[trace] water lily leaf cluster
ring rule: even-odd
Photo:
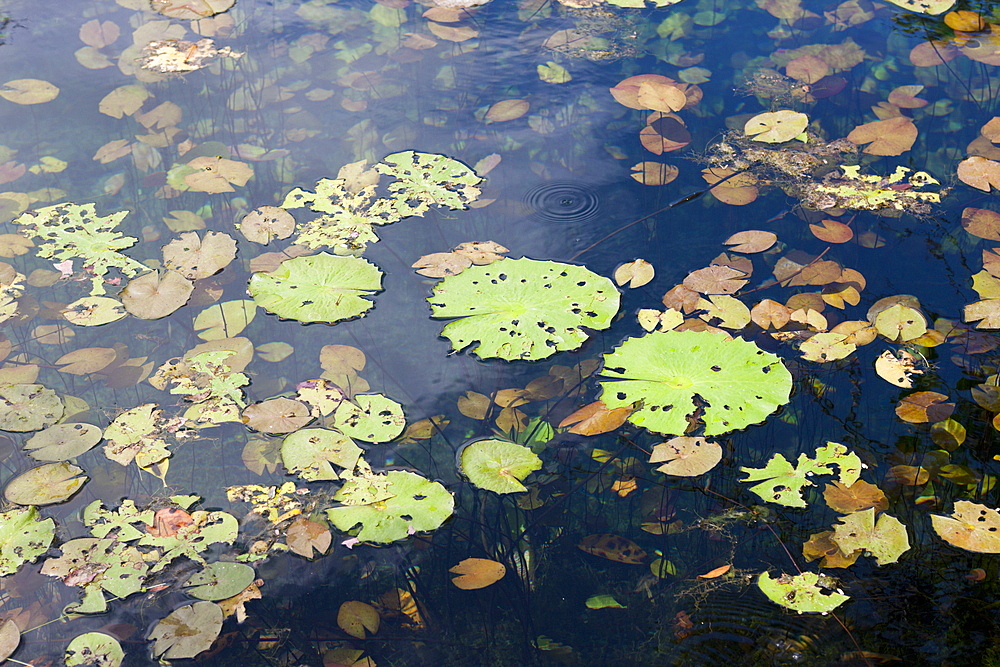
[[[193,425],[204,424],[216,424],[241,420],[240,411],[246,404],[242,387],[250,383],[249,377],[242,373],[233,371],[228,362],[236,353],[230,349],[206,351],[168,362],[159,368],[149,382],[154,386],[163,390],[170,384],[170,393],[185,396],[186,400],[194,404],[184,414],[184,419]]]
[[[705,435],[715,435],[740,429],[763,420],[777,408],[787,402],[791,388],[791,376],[778,357],[761,350],[753,343],[719,334],[690,331],[658,331],[627,340],[604,357],[600,399],[610,408],[639,404],[628,420],[657,433],[680,435],[688,429],[688,417],[705,404],[699,412]]]
[[[576,349],[587,340],[586,329],[601,330],[608,328],[619,307],[619,292],[611,281],[582,267],[556,262],[505,258],[484,266],[474,266],[457,275],[449,276],[435,286],[430,301],[433,318],[457,318],[445,325],[441,334],[452,342],[452,350],[459,351],[469,347],[480,358],[499,358],[509,360],[534,360],[546,358],[558,352]]]
[[[105,217],[97,216],[94,203],[82,204],[67,203],[40,208],[20,215],[14,222],[25,227],[23,233],[30,238],[38,239],[38,256],[59,261],[80,258],[91,277],[91,296],[106,294],[104,279],[110,269],[116,268],[128,277],[149,269],[144,265],[120,252],[135,244],[138,240],[114,230],[129,213],[123,210]]]

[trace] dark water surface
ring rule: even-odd
[[[409,1],[242,0],[212,19],[168,18],[186,5],[142,0],[12,0],[1,4],[3,81],[36,80],[59,88],[54,100],[0,100],[0,257],[24,278],[4,327],[0,384],[43,384],[64,398],[68,420],[105,428],[124,410],[151,403],[179,420],[192,402],[150,384],[158,369],[212,337],[247,351],[245,402],[295,397],[297,384],[323,377],[352,394],[382,393],[403,405],[409,436],[361,447],[374,470],[409,470],[441,483],[455,499],[455,513],[439,528],[384,545],[359,543],[324,520],[339,482],[302,480],[281,467],[281,435],[258,433],[240,419],[159,430],[170,451],[169,466],[145,470],[107,460],[101,445],[72,458],[90,479],[71,499],[39,507],[57,526],[51,550],[0,580],[0,618],[20,641],[8,664],[63,664],[67,644],[81,633],[99,631],[121,640],[127,665],[156,664],[150,634],[170,612],[196,601],[180,587],[203,564],[181,557],[122,600],[106,592],[107,612],[75,615],[81,583],[39,572],[66,541],[89,536],[82,510],[95,501],[162,509],[173,494],[202,497],[192,509],[229,511],[242,522],[238,539],[199,552],[206,562],[244,560],[259,545],[282,543],[291,518],[271,524],[225,494],[227,486],[296,484],[307,515],[333,537],[326,554],[312,559],[284,552],[251,561],[261,596],[245,601],[245,619],[227,615],[216,642],[196,660],[219,665],[1000,664],[997,545],[968,550],[946,543],[931,526],[931,515],[951,515],[956,500],[996,507],[996,334],[963,321],[963,306],[1000,295],[984,273],[980,297],[971,287],[1000,226],[976,236],[962,228],[963,209],[997,209],[993,196],[958,179],[958,164],[971,155],[1000,160],[985,124],[997,113],[1000,18],[988,3],[964,4],[948,20],[871,2],[681,2],[665,7],[565,6],[554,2],[495,0],[477,8],[447,10]],[[734,296],[749,309],[768,298],[796,312],[782,329],[711,318],[709,302],[689,303],[684,328],[722,327],[779,356],[794,378],[790,401],[760,424],[717,437],[724,454],[714,470],[692,477],[665,475],[648,463],[650,450],[665,438],[630,423],[590,437],[557,427],[568,414],[597,399],[596,362],[628,336],[640,336],[639,309],[664,309],[663,295],[698,268],[750,262],[754,272]],[[293,187],[311,191],[346,165],[408,150],[445,155],[485,171],[481,198],[465,210],[440,207],[382,228],[363,256],[385,273],[372,311],[334,325],[280,319],[260,308],[245,329],[226,314],[226,331],[207,338],[197,317],[215,304],[247,300],[247,282],[266,254],[287,252],[295,237],[264,245],[247,240],[234,226],[256,207],[280,205]],[[602,276],[639,257],[656,269],[651,283],[622,290],[620,315],[578,349],[535,362],[488,360],[453,350],[426,305],[437,279],[414,273],[414,261],[465,242],[490,240],[507,247],[509,256],[581,264]],[[95,203],[99,216],[130,210],[119,231],[139,241],[122,252],[156,270],[163,267],[161,247],[185,233],[223,232],[235,239],[237,258],[214,275],[197,278],[188,304],[160,319],[127,318],[95,328],[67,323],[64,306],[90,293],[86,261],[64,270],[19,241],[21,213],[63,202]],[[740,467],[764,468],[777,452],[792,462],[830,441],[845,444],[866,464],[860,477],[887,496],[878,511],[901,521],[910,547],[891,564],[862,553],[850,567],[822,567],[803,556],[803,544],[843,518],[824,501],[829,475],[804,488],[805,509],[770,503],[750,491]],[[937,178],[942,199],[918,209],[799,205],[809,189],[856,163],[863,173],[888,178],[899,165]],[[456,452],[471,438],[498,435],[531,446],[543,464],[524,481],[530,493],[498,494],[475,487],[456,470]],[[912,118],[917,137],[897,151],[845,152],[792,174],[750,152],[767,149],[775,162],[845,137],[860,125],[901,116]],[[931,333],[891,337],[881,328],[843,358],[825,362],[809,356],[806,340],[845,321],[867,329],[889,298],[902,295]],[[757,577],[820,571],[850,598],[830,614],[798,614],[765,598]],[[687,91],[685,107],[665,118],[618,103],[608,90],[629,76],[667,76]],[[142,49],[154,40],[172,40],[184,65],[195,59],[200,38],[232,50],[185,74],[163,74],[141,69]],[[807,141],[751,142],[742,132],[748,118],[778,109],[805,113],[809,123]],[[223,192],[203,192],[183,179],[193,156],[223,157],[253,172]],[[489,587],[466,591],[453,586],[449,569],[467,557],[500,561],[507,574]],[[702,169],[748,170],[759,192],[754,200],[734,204],[726,192],[709,193]],[[23,449],[32,432],[10,432],[0,438],[0,484],[40,464]],[[884,351],[913,353],[919,371],[910,389],[876,376],[873,362]],[[937,392],[953,405],[919,421],[901,419],[896,405],[915,391]],[[746,229],[774,232],[779,242],[765,251],[722,257],[726,237]],[[381,621],[376,631],[347,634],[343,603],[364,602]],[[348,374],[320,364],[327,345],[363,352],[364,367]],[[600,534],[631,540],[644,554],[635,558],[580,548]],[[639,163],[671,164],[679,173],[664,185],[645,185],[630,176]],[[681,145],[656,155],[639,138],[646,125]],[[75,349],[87,360],[110,354],[107,363],[77,373],[64,367]],[[126,85],[122,97],[142,102],[116,113],[105,96]],[[824,219],[853,233],[834,242],[820,228]],[[110,298],[129,280],[112,269],[105,286]],[[921,187],[888,181],[879,186],[892,197]],[[485,417],[467,403],[500,392]],[[187,9],[208,14],[227,2],[196,0]],[[524,390],[538,377],[557,387],[548,395]],[[801,270],[775,284],[784,257]],[[909,130],[881,128],[876,135],[897,138]]]

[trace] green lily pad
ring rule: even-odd
[[[62,556],[47,559],[42,565],[41,574],[59,578],[67,585],[83,588],[83,596],[81,602],[71,607],[76,613],[101,613],[107,610],[107,602],[102,591],[107,591],[120,600],[145,589],[144,583],[149,568],[139,550],[113,537],[100,538],[77,538],[60,545]]]
[[[688,417],[699,409],[698,397],[707,405],[701,418],[705,425],[705,435],[716,435],[740,429],[763,420],[776,409],[788,401],[792,383],[791,375],[777,356],[763,351],[750,342],[716,333],[687,331],[665,331],[628,339],[604,358],[603,376],[600,399],[611,409],[640,404],[628,418],[632,423],[658,433],[680,435],[688,429]]]
[[[849,451],[847,447],[838,443],[829,442],[824,446],[817,448],[815,460],[801,453],[795,467],[782,455],[777,452],[762,469],[741,467],[741,471],[747,473],[748,477],[739,481],[746,482],[761,482],[749,489],[764,500],[791,507],[803,508],[807,506],[801,492],[805,487],[814,485],[810,478],[816,475],[832,474],[831,466],[835,465],[840,469],[839,480],[844,486],[850,487],[857,481],[864,466],[857,454]]]
[[[477,487],[500,494],[526,492],[526,487],[520,482],[530,473],[543,467],[540,458],[528,447],[507,441],[495,439],[481,439],[470,442],[459,451],[460,472]]]
[[[24,563],[32,562],[47,551],[54,538],[55,524],[52,518],[41,519],[37,507],[29,506],[0,513],[0,577],[12,574]]]
[[[368,504],[337,507],[326,510],[326,514],[333,525],[342,531],[348,531],[360,524],[361,528],[357,535],[358,540],[365,542],[388,543],[403,539],[417,531],[429,531],[438,528],[454,511],[454,499],[443,485],[406,471],[391,471],[383,475],[374,476],[388,481],[387,491],[390,497]],[[363,486],[368,482],[364,479],[353,478],[345,484],[340,493],[352,494],[351,486]]]
[[[775,603],[798,612],[828,613],[847,600],[850,597],[838,591],[831,577],[810,572],[805,572],[797,576],[783,575],[772,579],[767,571],[759,576],[757,583],[762,592]]]
[[[99,667],[118,667],[124,659],[124,652],[117,640],[109,635],[99,632],[90,632],[76,636],[67,646],[64,658],[64,664],[68,666],[85,665],[95,665]]]
[[[373,306],[370,296],[381,290],[382,272],[375,266],[362,258],[321,254],[287,260],[273,273],[254,273],[249,282],[249,294],[262,307],[278,316],[303,322],[323,322],[332,323],[361,316]]]
[[[622,609],[627,608],[620,603],[611,595],[604,594],[606,595],[597,595],[589,597],[585,602],[586,607],[590,609],[617,608]]]
[[[475,186],[483,180],[465,164],[443,155],[419,152],[410,150],[388,155],[373,168],[380,173],[396,177],[396,181],[389,184],[388,189],[401,201],[414,200],[455,209],[464,209],[479,197],[481,190]]]
[[[201,600],[215,601],[233,597],[245,589],[254,581],[256,575],[253,568],[241,563],[219,561],[209,565],[189,578],[185,585],[185,593]]]
[[[62,502],[70,498],[90,479],[83,475],[83,469],[64,461],[62,462],[45,464],[31,469],[19,475],[9,482],[4,492],[7,501],[21,505],[46,505]]]
[[[127,314],[125,307],[118,300],[107,297],[89,296],[78,299],[67,305],[63,314],[66,320],[79,326],[98,326],[123,319]]]
[[[883,565],[898,562],[899,557],[909,549],[908,535],[905,526],[897,519],[887,514],[882,514],[875,522],[875,508],[870,508],[841,517],[840,524],[834,526],[833,534],[829,539],[839,546],[841,553],[850,554],[855,551],[861,549],[875,557],[878,565]]]
[[[178,608],[157,624],[149,635],[149,639],[154,640],[153,654],[161,659],[168,660],[191,658],[210,648],[222,628],[223,614],[221,607],[213,602],[203,601]]]
[[[365,394],[356,396],[350,401],[341,401],[333,415],[333,426],[348,436],[365,442],[382,443],[392,440],[400,434],[405,426],[405,418],[402,407],[399,403],[381,394]]]
[[[0,430],[23,432],[38,430],[49,426],[57,421],[63,416],[64,404],[54,391],[39,384],[14,384],[0,386]]]
[[[104,435],[102,429],[95,425],[83,423],[66,423],[54,425],[35,434],[25,443],[24,448],[32,458],[42,461],[61,461],[75,458],[88,451],[99,443]]]
[[[357,463],[363,452],[349,437],[335,430],[312,428],[297,431],[285,437],[281,447],[282,462],[289,471],[309,481],[326,480],[336,480],[340,478],[333,465],[351,471]]]
[[[127,542],[137,540],[147,533],[138,526],[153,525],[155,514],[151,509],[142,510],[138,509],[133,500],[125,499],[116,510],[105,509],[101,500],[95,500],[84,509],[83,516],[83,521],[94,537],[101,538],[108,536],[111,532],[115,531],[114,537],[121,542]]]
[[[611,280],[593,273],[583,267],[555,262],[505,258],[490,264],[471,267],[459,274],[447,277],[435,287],[429,300],[434,318],[459,318],[445,325],[441,335],[451,340],[454,351],[462,350],[479,341],[473,350],[480,358],[524,359],[531,360],[546,358],[558,352],[577,349],[588,339],[584,329],[599,330],[607,329],[619,308],[619,293]]]
[[[180,527],[175,534],[159,535],[146,534],[136,543],[141,546],[149,546],[163,550],[163,555],[151,568],[151,572],[159,572],[177,558],[184,557],[198,563],[207,564],[202,554],[208,552],[212,545],[220,543],[231,544],[236,539],[239,529],[239,522],[233,515],[220,511],[199,511],[191,512],[192,523]]]

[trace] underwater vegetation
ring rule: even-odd
[[[189,661],[270,665],[911,663],[988,664],[998,659],[998,477],[1000,281],[1000,117],[997,108],[1000,14],[990,3],[760,0],[723,6],[703,0],[435,1],[89,0],[71,8],[44,0],[7,7],[0,28],[7,64],[0,105],[8,132],[0,149],[0,327],[0,658],[13,664],[126,665]]]

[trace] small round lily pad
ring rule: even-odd
[[[64,658],[64,664],[68,666],[87,665],[95,665],[99,667],[117,667],[122,663],[125,653],[117,640],[109,635],[99,632],[90,632],[76,636],[67,646]]]
[[[530,473],[541,468],[542,463],[538,456],[529,448],[512,442],[492,438],[475,440],[465,445],[459,452],[459,464],[462,473],[477,487],[500,494],[526,492],[526,487],[520,482]]]
[[[189,578],[186,583],[185,592],[189,595],[198,599],[212,601],[221,600],[235,596],[249,586],[255,580],[255,573],[253,568],[242,563],[219,561],[209,565]]]

